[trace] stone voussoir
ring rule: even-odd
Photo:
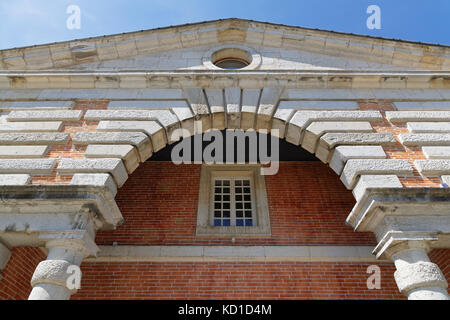
[[[334,170],[338,175],[340,175],[348,159],[381,159],[386,158],[386,154],[381,146],[339,146],[334,149],[334,151],[330,161],[330,168]]]
[[[399,179],[396,175],[361,175],[355,187],[352,192],[357,202],[363,197],[363,196],[367,188],[403,188],[402,184]]]
[[[49,148],[48,146],[14,146],[0,146],[0,158],[40,158],[44,156],[47,152]]]
[[[148,136],[141,132],[77,132],[73,138],[73,142],[76,144],[86,145],[95,144],[106,144],[110,145],[125,144],[127,145],[130,144],[134,146],[138,149],[141,163],[149,158],[152,154],[152,147],[151,142]]]
[[[31,175],[27,174],[0,174],[0,186],[4,186],[5,185],[9,186],[14,185],[27,185],[31,179]]]
[[[70,137],[69,133],[62,133],[46,132],[41,133],[0,133],[0,145],[54,145],[67,144]]]
[[[103,173],[108,172],[114,177],[116,184],[120,187],[124,184],[128,177],[128,175],[124,165],[121,159],[113,158],[80,159],[73,159],[65,158],[60,161],[56,171],[63,173]]]
[[[386,118],[391,122],[396,122],[425,121],[450,121],[450,111],[424,111],[386,111]]]
[[[450,159],[450,146],[424,146],[423,148],[422,146],[422,151],[428,159]]]
[[[88,146],[85,152],[85,158],[106,158],[117,157],[122,159],[129,175],[139,166],[139,155],[137,151],[134,146],[130,145],[88,145]]]
[[[376,174],[380,174],[407,175],[412,174],[413,168],[407,160],[387,159],[351,159],[347,161],[347,162],[341,175],[341,180],[348,189],[353,189],[360,175],[365,174],[372,175]]]
[[[105,187],[109,189],[113,197],[117,194],[117,186],[114,180],[110,174],[106,173],[96,173],[92,174],[86,173],[78,173],[73,175],[71,182],[72,185],[88,185],[92,186]]]
[[[328,111],[306,110],[300,110],[295,112],[295,113],[290,120],[287,126],[286,136],[286,140],[296,145],[300,145],[301,133],[312,121],[377,121],[382,119],[381,113],[377,111]]]
[[[408,122],[407,124],[408,130],[412,133],[438,133],[436,132],[443,133],[450,133],[450,122]]]

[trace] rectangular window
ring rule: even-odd
[[[213,197],[212,205],[213,217],[213,226],[245,226],[249,227],[255,225],[255,217],[252,192],[252,184],[250,178],[238,177],[216,177],[213,181],[212,191]]]

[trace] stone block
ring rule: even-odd
[[[340,175],[348,159],[379,159],[386,158],[386,154],[381,146],[339,146],[334,149],[334,151],[330,161],[330,168],[334,170],[338,175]]]
[[[141,132],[77,132],[73,138],[73,142],[76,144],[86,145],[93,144],[106,144],[110,145],[125,144],[129,145],[130,144],[134,146],[138,149],[140,157],[140,161],[143,162],[149,158],[152,154],[152,147],[151,142],[147,135]]]
[[[351,159],[347,161],[347,162],[341,175],[341,180],[348,189],[353,189],[357,181],[359,176],[365,174],[371,175],[378,174],[384,174],[405,175],[412,174],[413,169],[407,160],[387,159]]]
[[[407,125],[409,131],[413,133],[450,133],[450,122],[408,122]]]
[[[77,121],[81,119],[82,114],[82,110],[51,110],[25,111],[12,111],[8,114],[7,119],[9,121]]]
[[[0,159],[0,173],[28,173],[47,174],[51,173],[56,163],[56,159]]]
[[[389,121],[394,123],[398,122],[421,121],[450,121],[450,111],[386,111],[386,117]]]
[[[427,146],[423,147],[422,148],[422,152],[426,155],[427,159],[450,159],[450,146],[433,146],[425,147]]]
[[[225,129],[226,125],[225,120],[226,120],[225,115],[225,109],[224,94],[221,89],[205,89],[205,92],[210,110],[212,119],[212,127],[215,129],[221,130]]]
[[[56,170],[61,173],[103,173],[107,172],[112,175],[118,187],[120,187],[124,184],[128,177],[128,175],[124,165],[121,159],[106,158],[92,159],[88,159],[62,158]]]
[[[224,93],[226,109],[227,119],[227,129],[236,129],[240,128],[240,123],[241,115],[240,111],[241,105],[240,107],[241,99],[241,89],[237,87],[231,88],[225,88]]]
[[[183,92],[186,99],[187,99],[194,114],[196,121],[201,121],[202,128],[201,132],[198,126],[194,126],[195,133],[203,133],[211,128],[211,120],[210,113],[208,105],[204,91],[200,88],[193,87],[189,88],[183,88]]]
[[[450,133],[448,134],[443,133],[437,134],[438,133],[433,134],[429,133],[413,133],[411,134],[399,134],[399,139],[402,144],[406,146],[450,146]]]
[[[281,94],[281,88],[273,88],[265,87],[262,91],[260,97],[256,120],[256,130],[267,129],[265,130],[270,130],[271,119],[273,114],[274,114]]]
[[[45,132],[43,133],[0,133],[0,145],[52,145],[67,144],[69,140],[70,136],[68,133],[51,133]]]
[[[48,146],[14,146],[0,146],[0,158],[40,158],[44,156],[49,148]]]
[[[357,202],[361,199],[365,192],[367,188],[401,188],[403,187],[399,179],[396,175],[361,175],[355,187],[352,192]]]
[[[11,252],[4,244],[0,243],[0,270],[3,270],[6,266],[8,262],[11,255]]]
[[[316,148],[317,140],[324,134],[328,132],[372,132],[373,130],[371,124],[368,122],[324,122],[320,121],[318,122],[314,122],[308,126],[305,130],[303,134],[303,138],[301,144],[304,149],[314,154]]]
[[[13,122],[1,121],[5,119],[1,117],[0,122],[0,132],[45,132],[60,131],[62,127],[63,123],[62,121],[30,122]]]
[[[21,109],[25,110],[32,109],[34,113],[34,111],[45,109],[72,109],[75,103],[72,101],[13,101],[9,102],[0,102],[0,109],[5,110],[21,110]],[[36,97],[31,97],[34,98]]]
[[[442,160],[418,160],[414,161],[414,164],[419,172],[425,175],[443,175],[450,174],[450,160],[444,159]]]
[[[261,91],[260,89],[243,89],[242,94],[241,118],[241,129],[246,130],[255,128],[255,122],[259,99]]]
[[[24,185],[28,184],[31,179],[31,175],[27,174],[0,174],[0,186],[9,185],[7,186],[14,185]]]
[[[131,145],[88,145],[88,146],[85,152],[85,158],[106,158],[117,157],[123,160],[128,173],[131,174],[139,165],[139,155],[137,150]]]
[[[127,131],[134,132],[138,131],[143,132],[148,135],[151,139],[152,143],[153,151],[156,152],[162,149],[166,146],[167,142],[166,132],[164,130],[156,121],[100,121],[97,127],[97,131]]]
[[[151,109],[159,109],[180,108],[185,108],[189,106],[185,100],[134,100],[124,101],[120,101],[111,101],[108,105],[108,109],[140,109],[144,110]]]
[[[301,133],[312,121],[372,121],[381,120],[382,118],[381,114],[377,111],[328,111],[302,110],[296,112],[289,121],[286,134],[286,140],[296,145],[300,145]]]
[[[117,193],[117,188],[116,184],[110,174],[106,173],[97,173],[93,174],[85,173],[77,173],[73,175],[71,182],[72,185],[87,185],[99,187],[105,187],[109,189],[114,198]]]

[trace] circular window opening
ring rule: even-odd
[[[214,65],[222,69],[226,69],[230,70],[241,69],[247,67],[252,61],[252,55],[248,52],[244,50],[236,48],[227,48],[220,50],[216,51],[212,56],[212,61]]]

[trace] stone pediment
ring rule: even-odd
[[[262,70],[420,70],[448,70],[450,66],[450,48],[445,46],[402,41],[280,25],[239,19],[228,19],[170,27],[42,45],[0,51],[0,70],[39,70],[62,69],[97,70],[208,70],[208,54],[215,48],[226,46],[241,46],[249,49],[260,58],[260,63],[253,69]]]

